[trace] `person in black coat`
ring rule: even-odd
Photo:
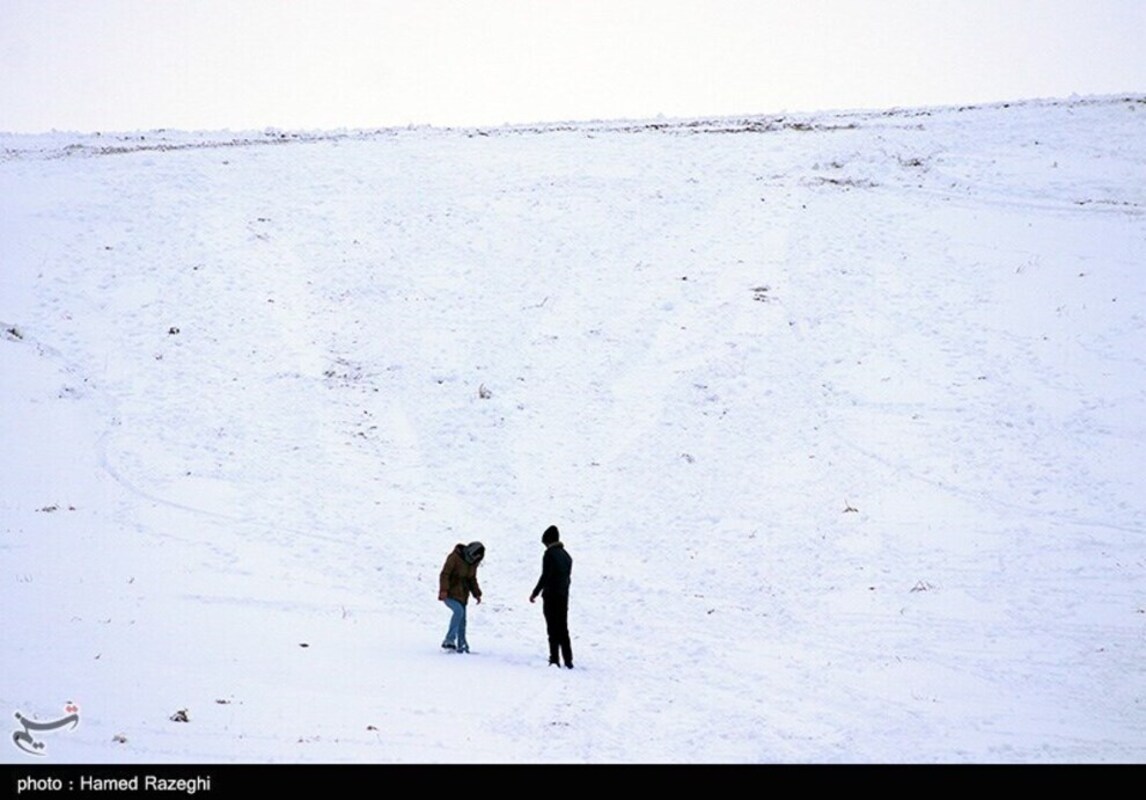
[[[543,534],[541,540],[546,547],[541,575],[530,597],[530,603],[535,602],[538,595],[543,596],[543,610],[546,621],[549,645],[549,665],[559,665],[559,650],[567,668],[573,669],[571,644],[567,618],[572,564],[572,559],[559,540],[559,532],[556,526],[550,526]]]

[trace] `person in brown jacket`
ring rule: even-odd
[[[481,542],[476,541],[466,545],[458,543],[447,558],[440,574],[439,589],[439,600],[445,603],[452,613],[447,633],[441,648],[467,654],[470,648],[466,639],[466,607],[471,592],[477,603],[481,602],[482,593],[477,578],[477,569],[484,556],[485,549]]]

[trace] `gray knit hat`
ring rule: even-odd
[[[479,541],[475,541],[465,546],[462,553],[463,557],[467,564],[475,564],[479,562],[483,559],[485,550],[484,545]]]

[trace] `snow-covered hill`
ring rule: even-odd
[[[6,644],[0,652],[0,710],[50,722],[77,704],[80,724],[39,734],[41,759],[6,745],[0,761],[25,762],[972,762],[1144,761],[1146,743],[1146,98],[1135,96],[864,113],[458,130],[0,135],[0,439],[5,465],[0,502],[0,586]],[[548,669],[541,606],[529,604],[547,525],[558,524],[575,562],[570,619],[577,669]],[[484,541],[483,604],[469,606],[471,657],[438,651],[449,615],[436,599],[438,570],[455,542]]]

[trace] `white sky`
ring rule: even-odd
[[[375,127],[420,123],[460,125],[629,117],[723,115],[803,110],[923,105],[1146,91],[1146,0],[576,0],[296,0],[0,0],[0,131],[301,128]]]

